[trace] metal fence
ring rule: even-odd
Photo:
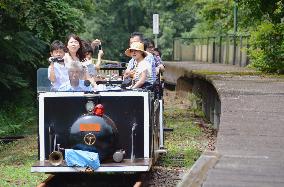
[[[216,63],[236,65],[243,67],[249,64],[249,60],[247,54],[248,43],[249,37],[248,35],[242,36],[228,35],[226,36],[211,37],[201,38],[175,38],[173,45],[173,60],[180,61],[196,61],[212,63]]]

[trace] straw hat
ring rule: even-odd
[[[144,44],[140,42],[134,42],[130,45],[130,49],[129,47],[125,52],[126,55],[130,57],[131,57],[131,53],[130,50],[134,50],[141,51],[146,55],[147,55],[146,51],[144,51]]]

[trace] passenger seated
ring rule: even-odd
[[[87,70],[91,78],[95,77],[97,75],[97,71],[100,69],[101,59],[103,55],[104,54],[102,49],[99,49],[97,57],[97,61],[94,65],[92,56],[93,58],[94,49],[92,47],[90,42],[86,41],[82,41],[82,46],[83,46],[82,50],[85,56],[85,60],[82,64]]]
[[[50,53],[51,57],[49,59],[50,64],[48,68],[48,78],[50,81],[52,86],[51,90],[55,91],[63,84],[67,82],[69,82],[68,71],[68,70],[65,65],[64,59],[63,58],[65,54],[65,50],[64,52],[65,47],[63,43],[61,41],[57,40],[54,40],[50,46]]]
[[[68,69],[69,81],[63,85],[59,87],[58,91],[93,91],[94,89],[90,84],[86,84],[86,82],[85,81],[80,79],[84,73],[83,67],[79,64],[76,62],[71,62],[69,67]]]
[[[156,71],[157,79],[159,78],[159,74],[165,71],[165,67],[161,59],[161,56],[160,55],[156,55],[157,53],[155,51],[155,44],[153,40],[148,38],[146,38],[145,40],[144,38],[144,43],[145,49],[147,52],[152,54],[154,58],[155,62]]]
[[[147,55],[146,51],[144,51],[144,44],[140,42],[133,42],[130,46],[130,48],[125,51],[125,54],[130,57],[131,57],[135,60],[134,67],[134,74],[132,84],[130,87],[131,88],[150,88],[152,85],[151,80],[153,80],[152,77],[152,66],[146,60],[145,62],[145,58]]]
[[[149,81],[152,85],[155,82],[156,78],[156,74],[155,61],[153,55],[151,53],[147,53],[146,51],[147,55],[144,60],[150,64],[152,70],[151,79]],[[130,37],[129,41],[129,45],[130,45],[134,42],[139,42],[143,43],[144,37],[143,39],[143,34],[138,32],[133,32]],[[133,71],[135,63],[136,65],[135,59],[132,58],[129,62],[127,68],[124,73],[124,78],[128,77],[132,77],[133,75]]]
[[[155,60],[155,66],[157,77],[153,85],[153,90],[151,90],[155,93],[155,97],[161,99],[163,96],[163,81],[161,80],[161,76],[164,71],[165,71],[165,67],[161,59],[161,55],[159,50],[156,47],[155,49],[155,45],[154,41],[148,38],[147,37],[144,41],[145,50],[153,55]],[[156,52],[155,50],[156,48]]]

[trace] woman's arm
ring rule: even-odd
[[[147,76],[147,70],[144,70],[141,74],[140,79],[131,87],[134,88],[138,88],[142,87],[146,80]]]

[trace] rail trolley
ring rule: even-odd
[[[92,172],[142,172],[150,170],[151,166],[155,163],[160,153],[164,152],[163,137],[163,102],[155,97],[153,92],[141,89],[133,90],[126,90],[120,89],[117,85],[117,81],[106,81],[103,90],[94,92],[60,92],[50,91],[50,84],[47,78],[47,68],[42,68],[37,71],[38,80],[37,84],[38,102],[38,161],[31,168],[31,172],[59,173],[82,172],[88,171],[89,167],[73,166],[68,166],[65,161],[65,149],[70,149],[81,150],[98,153],[100,162],[100,166]]]

